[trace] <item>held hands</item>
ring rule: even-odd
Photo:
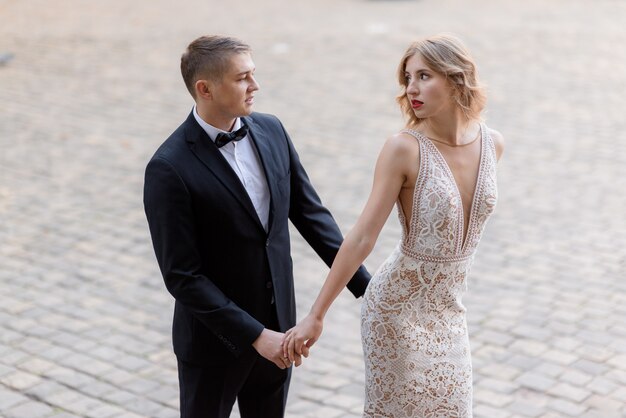
[[[294,362],[296,367],[301,364],[301,356],[308,357],[310,348],[315,344],[322,332],[323,326],[323,320],[309,314],[294,327],[287,331],[282,346],[283,354],[289,361]]]
[[[289,360],[286,355],[283,354],[282,342],[285,334],[268,329],[264,329],[257,339],[253,343],[252,345],[261,356],[272,362],[281,369],[285,369],[290,367],[293,360]],[[297,362],[301,362],[300,355],[296,359]]]

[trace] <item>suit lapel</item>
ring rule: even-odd
[[[264,171],[267,183],[270,193],[270,206],[268,222],[268,233],[271,231],[275,209],[275,202],[276,188],[275,184],[276,174],[273,166],[269,163],[273,161],[271,147],[270,149],[271,140],[265,132],[255,123],[251,117],[242,117],[242,121],[249,127],[248,134],[255,146]]]
[[[265,231],[259,219],[253,204],[247,192],[238,177],[212,140],[198,124],[191,113],[186,122],[186,140],[189,144],[191,150],[203,163],[208,169],[240,203],[263,231]]]

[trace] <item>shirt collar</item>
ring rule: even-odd
[[[197,112],[195,104],[193,110],[193,115],[197,122],[208,135],[214,143],[216,138],[219,133],[228,133],[228,132],[215,127],[209,124],[202,119]],[[235,131],[241,128],[242,123],[240,118],[238,117],[235,122],[231,131]]]

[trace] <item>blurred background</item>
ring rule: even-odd
[[[419,37],[450,31],[463,39],[474,55],[489,98],[485,121],[504,135],[507,147],[499,168],[500,200],[478,251],[465,298],[474,366],[474,416],[479,417],[625,417],[626,413],[626,103],[626,3],[621,0],[470,0],[404,0],[230,1],[203,0],[173,1],[0,0],[0,417],[178,417],[178,386],[170,333],[173,301],[163,284],[153,253],[142,206],[143,170],[154,150],[185,119],[193,104],[179,73],[179,57],[190,41],[203,34],[233,34],[252,45],[260,89],[255,109],[281,117],[317,190],[345,233],[354,224],[368,195],[376,157],[386,137],[402,129],[403,121],[394,100],[398,90],[395,69],[408,43]],[[359,330],[360,302],[345,291],[331,309],[323,335],[306,363],[294,371],[288,407],[289,417],[359,417],[363,408],[363,369]],[[328,270],[294,231],[293,255],[300,316],[307,312]],[[366,265],[373,273],[398,242],[401,228],[393,213]]]

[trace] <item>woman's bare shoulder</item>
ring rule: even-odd
[[[385,142],[379,155],[378,164],[386,173],[394,173],[406,179],[415,175],[416,161],[419,161],[420,151],[419,145],[416,138],[405,132],[399,132],[388,137]]]
[[[504,144],[505,144],[503,136],[500,132],[494,129],[490,128],[488,128],[489,133],[494,142],[494,143],[496,150],[496,156],[498,160],[499,160],[504,150]]]
[[[389,148],[395,153],[417,152],[419,155],[419,145],[416,138],[408,132],[404,131],[401,131],[392,135],[387,138],[385,144],[385,148]]]

